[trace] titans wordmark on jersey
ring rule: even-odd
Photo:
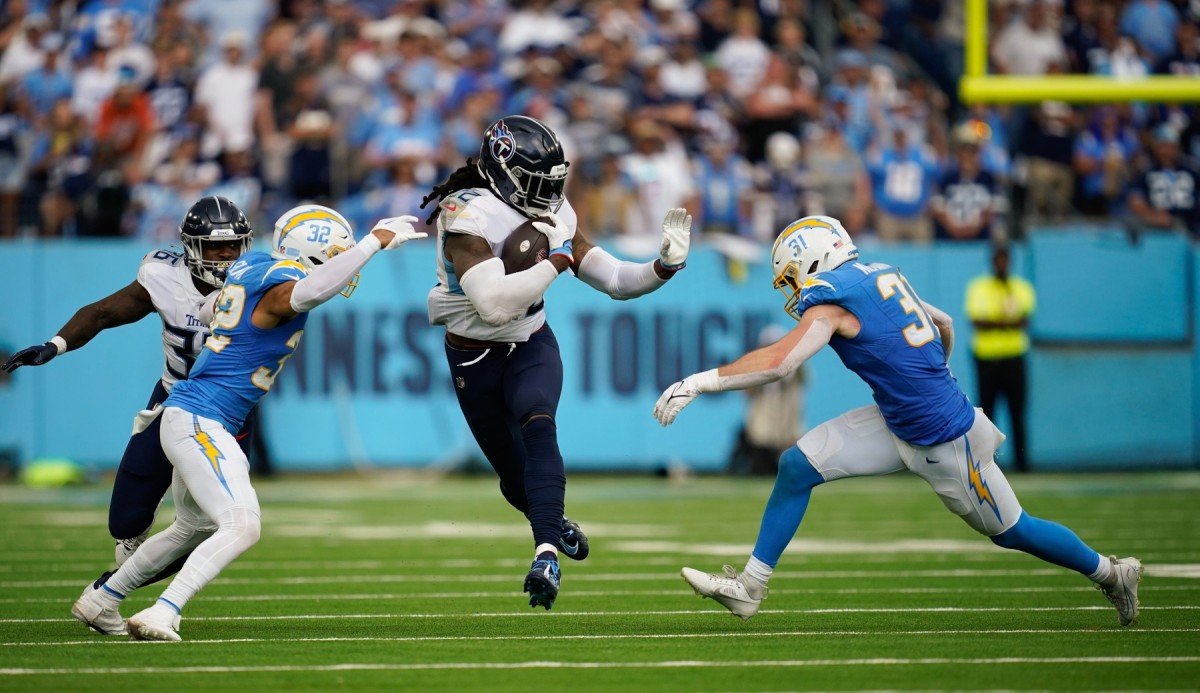
[[[881,263],[867,264],[851,262],[810,278],[801,289],[801,309],[824,304],[840,306],[854,315],[862,325],[859,334],[851,340],[834,335],[829,343],[846,366],[867,383],[889,429],[900,439],[914,445],[935,445],[963,436],[974,424],[975,414],[972,405],[949,371],[939,332],[916,294],[896,268]]]
[[[199,318],[202,305],[215,293],[201,293],[196,287],[182,253],[178,251],[160,249],[147,254],[139,266],[137,281],[146,289],[162,322],[162,339],[164,355],[164,369],[161,380],[164,389],[169,392],[178,380],[185,380],[211,331]]]
[[[193,368],[188,380],[178,383],[164,405],[178,407],[195,414],[218,421],[230,432],[239,431],[248,413],[273,384],[276,377],[300,342],[308,313],[301,313],[273,328],[265,329],[254,326],[251,317],[260,300],[275,285],[301,279],[308,273],[304,266],[291,260],[278,260],[263,252],[251,252],[243,255],[229,268],[225,284],[217,300],[212,326],[213,330]]]

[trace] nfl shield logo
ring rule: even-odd
[[[455,380],[456,387],[461,390],[465,388],[465,379],[462,377],[456,377]]]

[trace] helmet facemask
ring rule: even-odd
[[[219,287],[224,284],[227,270],[237,258],[249,251],[252,244],[252,236],[239,234],[230,229],[214,229],[211,235],[200,236],[181,233],[181,241],[185,250],[185,262],[193,276],[210,286]],[[236,256],[231,260],[206,260],[204,254],[205,245],[228,244],[237,242],[240,246]]]
[[[554,166],[549,173],[530,171],[520,167],[509,167],[502,162],[498,163],[508,176],[514,189],[505,201],[531,218],[557,212],[563,204],[568,162]]]

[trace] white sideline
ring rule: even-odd
[[[230,616],[189,617],[188,621],[268,621],[291,620],[366,619],[441,619],[445,618],[580,617],[670,615],[710,615],[718,612],[707,609],[689,609],[683,610],[571,611],[558,611],[547,613],[539,613],[534,611],[455,613],[343,614],[302,614],[259,616],[250,615]],[[1110,611],[1112,606],[1090,605],[1086,606],[1052,607],[980,607],[974,608],[952,607],[823,608],[815,609],[762,609],[758,614],[829,614],[852,613],[936,613],[1029,612]],[[1141,611],[1200,610],[1200,605],[1141,606]],[[0,619],[0,623],[65,623],[73,620],[64,618],[46,619]]]
[[[591,635],[587,634],[520,636],[505,635],[493,636],[425,636],[391,637],[341,636],[288,638],[243,638],[187,640],[189,644],[228,644],[262,642],[273,644],[299,642],[433,642],[444,641],[457,642],[480,641],[605,640],[734,638],[807,637],[958,635],[1009,635],[1084,633],[1098,635],[1107,633],[1126,637],[1125,633],[1185,633],[1200,632],[1200,628],[1139,628],[1134,629],[1098,631],[1094,628],[1066,629],[992,629],[985,630],[837,631],[731,632],[721,633],[645,634],[617,634]],[[0,642],[1,647],[48,647],[105,645],[128,646],[131,641],[118,638],[91,637],[85,641]]]
[[[134,667],[55,669],[0,668],[0,675],[97,674],[144,674],[357,671],[550,669],[727,668],[841,667],[852,666],[927,666],[972,664],[989,665],[1018,664],[1106,664],[1110,663],[1157,664],[1191,663],[1200,662],[1200,657],[1127,657],[1050,657],[1044,658],[1022,657],[987,658],[895,658],[744,661],[675,660],[652,662],[612,662],[534,661],[503,663],[483,662],[408,663],[388,664],[350,663],[323,665],[291,666],[283,665],[243,666]]]

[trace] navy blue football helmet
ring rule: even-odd
[[[557,211],[562,205],[568,165],[561,144],[553,131],[536,119],[520,115],[504,117],[492,124],[485,132],[477,164],[480,173],[497,196],[511,206],[532,218]]]
[[[205,260],[203,250],[205,243],[223,243],[240,242],[239,256],[250,250],[253,239],[252,229],[243,211],[228,198],[216,196],[207,196],[194,203],[187,212],[179,227],[181,241],[185,249],[186,263],[193,276],[214,287],[220,287],[225,281],[225,272],[233,261]]]

